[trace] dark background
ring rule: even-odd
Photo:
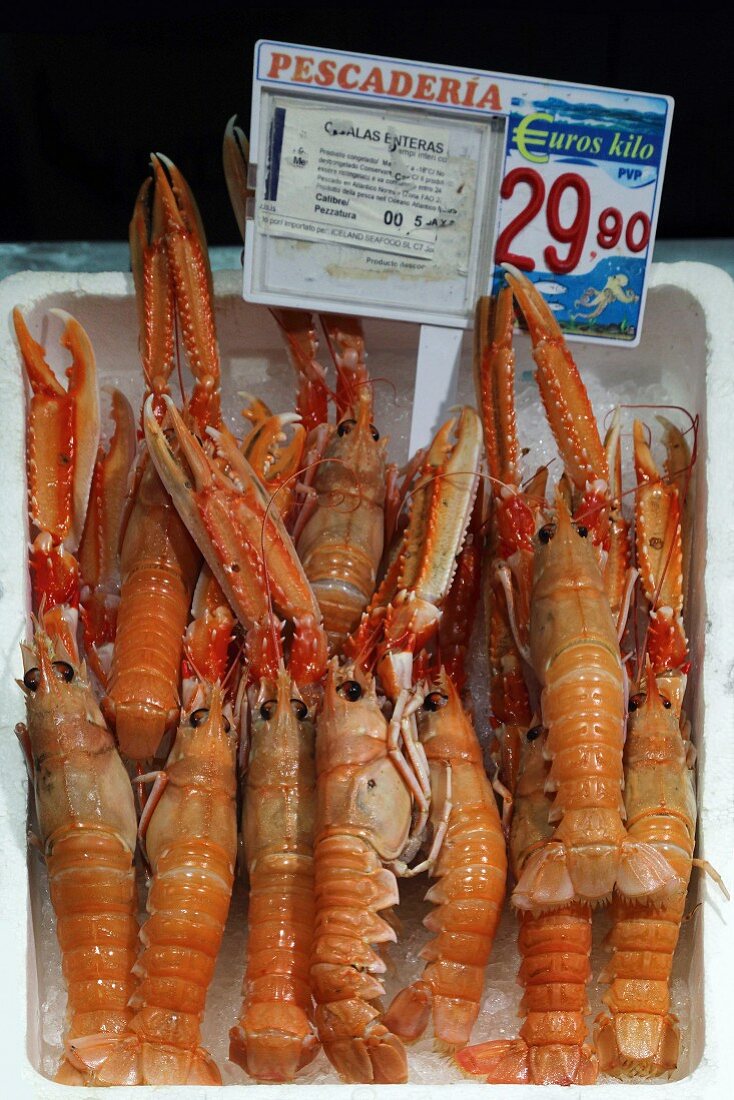
[[[180,166],[197,196],[211,244],[237,243],[237,230],[230,211],[221,168],[221,137],[227,119],[236,112],[248,131],[253,48],[259,37],[456,65],[671,94],[676,102],[658,237],[734,237],[731,209],[734,186],[734,37],[723,19],[703,3],[641,11],[625,0],[602,3],[484,3],[473,8],[446,0],[443,6],[365,3],[283,5],[266,0],[257,5],[200,0],[196,16],[179,6],[119,2],[110,14],[60,2],[54,9],[32,4],[0,23],[0,125],[2,129],[0,240],[123,239],[150,151],[163,151]]]

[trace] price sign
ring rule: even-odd
[[[508,261],[525,271],[539,287],[567,336],[638,343],[646,277],[659,198],[669,119],[662,97],[633,97],[597,90],[592,102],[575,103],[554,98],[518,100],[510,113],[505,171],[500,187],[501,215],[495,254],[495,282],[502,276],[498,265]],[[632,99],[642,100],[634,110]]]
[[[256,46],[251,144],[251,185],[255,195],[246,225],[245,296],[255,301],[387,317],[458,329],[471,326],[476,298],[498,285],[504,261],[520,267],[539,287],[568,337],[634,344],[638,343],[673,106],[667,97],[446,67],[262,41]]]

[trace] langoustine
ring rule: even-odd
[[[46,861],[67,990],[67,1042],[91,1030],[113,1035],[124,1030],[132,1014],[127,1004],[136,984],[133,968],[137,935],[137,901],[133,861],[136,843],[136,812],[129,780],[97,704],[78,645],[78,611],[81,598],[79,561],[75,555],[83,536],[99,430],[95,356],[88,336],[76,319],[63,312],[62,344],[73,353],[66,392],[44,359],[44,349],[32,339],[19,309],[14,310],[14,323],[25,370],[32,389],[27,431],[30,524],[38,530],[29,555],[34,605],[33,642],[22,647],[27,723],[16,726],[34,792],[39,834],[37,841]],[[62,1083],[87,1083],[87,1074],[64,1059],[55,1077]]]
[[[466,1045],[480,1008],[484,978],[504,900],[507,864],[503,834],[493,789],[485,773],[481,749],[474,728],[452,679],[443,668],[425,688],[422,706],[417,713],[419,739],[429,764],[431,797],[431,847],[426,864],[437,881],[425,896],[435,906],[423,922],[435,935],[420,953],[427,963],[420,978],[396,996],[382,1022],[406,1042],[419,1038],[432,1015],[435,1040],[446,1050]]]
[[[543,689],[541,703],[543,724],[548,732],[546,750],[552,761],[548,785],[556,791],[550,821],[560,822],[548,843],[528,858],[513,895],[514,905],[527,910],[579,900],[597,902],[608,900],[635,850],[627,846],[623,821],[622,784],[622,753],[626,712],[624,672],[617,638],[593,547],[573,525],[561,494],[556,497],[557,524],[541,529],[536,548],[530,624],[530,651],[532,667]],[[633,891],[635,882],[628,876],[623,885]]]
[[[135,968],[141,981],[130,1002],[132,1016],[124,1033],[113,1036],[90,1034],[66,1045],[71,1061],[86,1073],[91,1084],[221,1084],[221,1076],[215,1062],[201,1044],[200,1024],[226,921],[234,875],[237,837],[235,760],[237,737],[223,709],[221,688],[215,684],[207,707],[195,698],[188,713],[183,716],[164,770],[139,780],[155,780],[139,827],[153,875],[147,901],[149,917],[140,932],[144,948]]]
[[[542,527],[547,514],[544,470],[526,488],[521,483],[514,397],[514,355],[512,347],[511,288],[505,288],[495,301],[481,300],[477,308],[475,372],[478,403],[481,407],[493,499],[486,576],[491,698],[499,744],[499,772],[512,797],[504,809],[511,822],[508,841],[511,865],[516,881],[521,880],[528,861],[547,851],[552,837],[553,782],[549,780],[547,733],[542,725],[531,725],[530,697],[521,670],[521,654],[532,656],[533,626],[538,632],[538,620],[565,633],[555,648],[560,652],[592,640],[588,626],[603,623],[607,648],[613,656],[616,648],[593,551],[580,549],[563,501],[559,501],[566,542],[565,566],[573,566],[561,606],[537,606],[536,597],[558,599],[556,583],[564,577],[563,565],[557,565],[544,590],[537,585],[544,563],[535,557],[558,533],[558,525]],[[517,1038],[489,1041],[457,1052],[456,1059],[466,1072],[486,1074],[489,1083],[592,1083],[597,1077],[597,1058],[585,1044],[586,985],[590,976],[591,908],[587,901],[574,901],[569,883],[563,898],[535,898],[519,911],[521,964],[518,980],[526,989],[519,1011],[525,1018]],[[582,669],[570,715],[577,714],[586,690]],[[618,656],[618,711],[622,714],[622,667]],[[575,638],[572,611],[580,618],[581,638]],[[593,674],[589,681],[592,697],[598,689]],[[552,355],[544,356],[544,369],[552,368]],[[530,633],[531,650],[523,649]],[[620,748],[624,730],[618,729]]]
[[[609,985],[603,1000],[610,1010],[596,1018],[595,1039],[602,1071],[621,1077],[654,1077],[674,1070],[678,1064],[680,1039],[677,1021],[671,1010],[670,978],[692,870],[697,815],[694,776],[695,750],[690,739],[690,727],[681,708],[687,682],[688,650],[683,620],[683,507],[673,471],[664,479],[656,468],[640,422],[635,420],[634,431],[638,491],[636,499],[637,557],[648,620],[646,639],[647,660],[631,697],[624,756],[627,827],[631,839],[652,845],[666,859],[677,878],[677,888],[661,901],[645,905],[617,896],[611,906],[612,926],[606,941],[613,953],[599,980]],[[690,467],[690,458],[682,434],[666,422],[669,468],[671,451],[676,450],[684,457],[684,470]]]
[[[529,640],[525,653],[541,689],[542,722],[547,731],[546,750],[552,761],[547,784],[556,793],[549,820],[558,823],[552,838],[528,860],[512,897],[516,907],[530,910],[578,901],[596,904],[608,901],[614,889],[630,898],[661,897],[675,889],[678,880],[665,859],[651,846],[627,839],[624,823],[622,754],[626,713],[626,687],[618,637],[596,546],[609,548],[612,501],[607,457],[597,431],[586,391],[552,314],[530,281],[512,269],[507,276],[530,326],[543,401],[570,480],[579,499],[573,524],[563,492],[556,491],[555,521],[541,527],[534,541]]]
[[[435,905],[423,922],[435,935],[420,952],[426,963],[421,976],[396,996],[383,1019],[385,1024],[408,1043],[420,1038],[432,1017],[434,1040],[440,1050],[452,1050],[467,1043],[479,1011],[486,967],[490,956],[504,898],[507,869],[504,840],[494,792],[484,769],[483,757],[470,714],[465,708],[462,690],[468,677],[465,665],[478,599],[483,543],[481,526],[482,502],[480,493],[475,501],[471,529],[460,551],[448,599],[440,620],[435,654],[420,653],[419,662],[428,669],[425,681],[420,684],[416,717],[418,746],[427,766],[430,813],[422,841],[426,857],[403,872],[412,876],[426,869],[437,880],[425,897]]]
[[[317,805],[314,845],[316,915],[310,979],[316,1007],[315,1020],[324,1051],[341,1076],[348,1081],[399,1083],[407,1080],[407,1059],[403,1044],[381,1023],[379,1006],[372,1003],[385,992],[380,976],[387,967],[373,947],[396,940],[391,923],[378,914],[399,902],[395,873],[385,865],[400,858],[405,849],[411,829],[411,792],[405,777],[410,770],[395,737],[389,742],[389,727],[378,702],[373,678],[351,664],[339,669],[333,660],[328,669],[322,708],[317,721]]]
[[[76,1038],[93,1032],[112,1037],[125,1031],[133,1014],[127,1004],[137,985],[133,972],[138,932],[134,861],[137,821],[131,784],[87,681],[85,666],[72,663],[68,652],[48,636],[42,619],[35,623],[33,646],[23,647],[25,676],[21,684],[26,697],[27,723],[17,727],[34,790],[40,843],[47,865],[68,994],[66,1040],[68,1053]],[[87,1069],[67,1060],[61,1066],[55,1079],[64,1083],[89,1083]]]
[[[691,744],[681,736],[679,706],[660,691],[652,668],[648,666],[643,692],[632,696],[625,751],[625,799],[630,837],[656,846],[664,855],[678,878],[678,888],[660,904],[635,903],[616,897],[611,908],[613,924],[606,941],[613,955],[599,978],[610,986],[603,998],[612,1014],[596,1017],[595,1038],[602,1070],[618,1076],[654,1076],[674,1070],[678,1061],[679,1035],[676,1021],[670,1012],[670,976],[690,879],[695,838],[696,806],[692,767],[694,756]]]
[[[165,734],[175,728],[180,712],[179,683],[184,631],[201,563],[200,552],[174,507],[148,454],[142,453],[121,535],[121,590],[116,639],[103,708],[126,756],[139,761],[153,758]],[[155,416],[162,422],[175,353],[175,313],[181,316],[181,330],[196,383],[186,413],[201,428],[219,425],[219,362],[212,302],[211,278],[200,216],[185,180],[171,162],[158,155],[152,161],[154,177],[142,184],[130,226],[131,257],[137,296],[143,369]]]
[[[229,1057],[258,1081],[288,1081],[315,1057],[319,1047],[313,1023],[309,972],[314,920],[313,838],[315,805],[314,719],[282,663],[273,682],[265,679],[255,691],[249,726],[249,746],[242,821],[245,856],[249,877],[248,942],[242,1006],[237,1024],[230,1031]]]

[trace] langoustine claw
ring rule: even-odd
[[[537,370],[536,377],[547,418],[563,461],[565,471],[573,485],[578,504],[574,511],[574,519],[592,531],[593,542],[609,547],[609,513],[611,504],[607,458],[586,388],[556,320],[539,292],[528,278],[510,265],[504,265],[508,281],[529,328]]]
[[[30,565],[34,610],[38,612],[42,604],[46,611],[46,630],[63,644],[66,651],[78,663],[77,630],[80,589],[79,566],[75,555],[81,539],[99,439],[100,420],[94,351],[85,330],[70,314],[59,310],[54,312],[65,324],[60,343],[72,353],[72,363],[67,372],[69,380],[68,390],[64,388],[46,361],[43,347],[32,338],[20,309],[13,310],[13,321],[26,375],[32,391],[28,417],[27,461],[30,521],[36,532],[30,551]]]
[[[107,448],[100,447],[93,473],[86,519],[78,554],[81,576],[80,606],[86,657],[101,685],[106,686],[117,628],[117,615],[120,597],[119,536],[126,503],[129,476],[135,454],[135,424],[131,405],[119,390],[113,390],[111,397],[111,415],[115,426]]]
[[[171,427],[178,444],[174,451],[154,415],[150,399],[146,405],[144,422],[149,452],[159,474],[183,520],[201,550],[241,623],[249,630],[270,620],[269,596],[278,615],[294,626],[289,668],[299,686],[319,681],[326,665],[326,644],[319,608],[277,509],[270,507],[270,499],[227,431],[208,433],[223,460],[217,466],[189,430],[169,399],[165,398]]]

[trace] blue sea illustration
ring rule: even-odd
[[[573,103],[553,96],[531,102],[535,110],[553,112],[556,119],[574,123],[581,123],[591,121],[596,125],[613,129],[621,128],[626,131],[645,135],[658,133],[662,136],[665,126],[667,110],[664,101],[660,101],[660,110],[644,111],[637,109],[614,108],[593,102],[585,103]]]
[[[588,273],[576,275],[564,274],[564,294],[544,294],[557,321],[565,331],[580,335],[586,333],[607,339],[632,340],[637,332],[646,261],[640,258],[611,256],[603,259]],[[557,279],[552,272],[537,270],[525,274],[543,290]],[[498,268],[494,274],[493,293],[497,292],[504,282],[504,272]]]

